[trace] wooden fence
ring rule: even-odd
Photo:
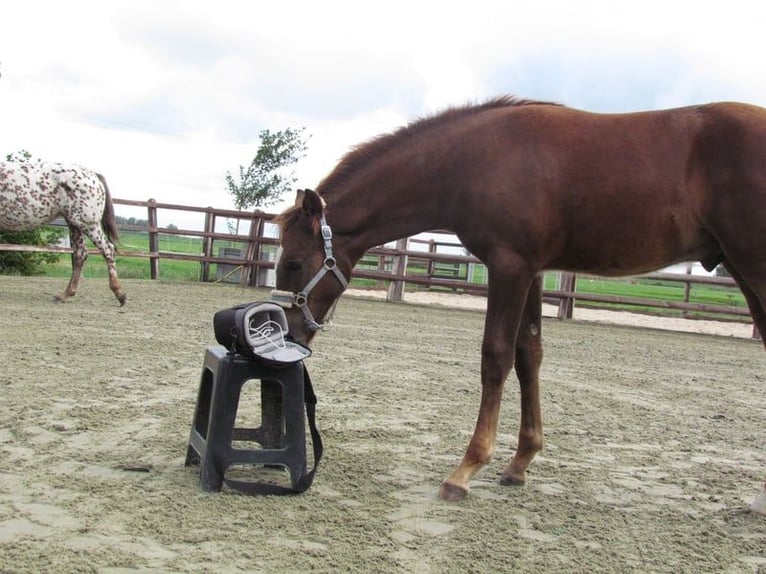
[[[276,215],[258,211],[248,212],[160,203],[152,199],[145,201],[113,199],[115,204],[146,209],[148,226],[120,226],[123,231],[148,232],[148,249],[144,251],[119,251],[121,256],[148,259],[150,278],[159,280],[162,260],[188,260],[200,263],[199,281],[226,280],[235,275],[242,286],[268,286],[270,279],[268,271],[274,269],[273,258],[278,242],[274,225],[269,223]],[[381,246],[370,249],[353,271],[352,279],[387,283],[389,301],[401,301],[407,285],[481,295],[487,294],[486,270],[478,259],[469,254],[457,242],[404,238],[397,241],[394,246]],[[623,305],[660,310],[672,309],[686,313],[721,316],[742,321],[749,321],[750,314],[746,307],[731,305],[718,305],[690,302],[690,293],[694,285],[712,285],[739,290],[731,278],[699,276],[690,274],[654,273],[639,277],[666,282],[678,282],[684,285],[683,301],[672,301],[577,292],[576,282],[583,277],[568,273],[557,273],[556,289],[544,289],[544,299],[559,306],[558,316],[562,319],[571,318],[575,300],[586,302],[592,305]],[[159,212],[198,213],[203,221],[203,231],[158,225]],[[184,253],[160,250],[161,236],[201,237],[201,253]],[[0,251],[18,251],[72,253],[69,248],[0,244]],[[248,228],[246,233],[232,232],[231,228]],[[227,225],[227,232],[218,231],[223,220]],[[439,251],[445,247],[449,252]]]

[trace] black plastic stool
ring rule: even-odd
[[[281,466],[289,470],[293,491],[301,491],[301,481],[306,475],[306,451],[304,389],[304,367],[302,362],[279,368],[272,368],[240,355],[228,352],[223,346],[215,345],[206,349],[196,407],[189,438],[185,466],[200,465],[200,484],[203,490],[213,492],[220,491],[224,482],[235,488],[267,494],[285,488],[274,485],[259,485],[260,489],[249,483],[227,480],[224,473],[233,464],[245,464]],[[235,428],[237,411],[242,388],[246,382],[255,379],[261,380],[262,427],[256,428]],[[236,449],[231,442],[237,440],[258,442],[263,448],[258,449]]]

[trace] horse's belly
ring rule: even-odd
[[[658,241],[658,237],[650,237],[624,242],[617,237],[606,240],[599,246],[582,246],[568,251],[566,255],[556,262],[555,268],[571,271],[588,273],[603,276],[615,276],[636,275],[651,272],[680,262],[693,261],[700,261],[707,267],[717,265],[721,259],[720,247],[709,237],[701,236],[693,241],[686,242],[670,241]]]

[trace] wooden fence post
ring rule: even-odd
[[[156,201],[150,198],[147,203],[148,219],[148,239],[150,255],[150,278],[153,280],[159,280],[159,246],[157,226],[157,212]]]
[[[574,297],[565,295],[560,299],[558,313],[558,319],[572,319],[574,306]],[[559,291],[564,292],[569,292],[574,293],[575,289],[576,277],[575,273],[564,272],[560,272],[559,281],[560,279]]]
[[[201,282],[209,282],[210,264],[207,259],[212,257],[213,249],[213,238],[208,235],[204,235],[202,241],[203,260],[201,263],[201,269],[200,278]],[[211,235],[214,231],[215,223],[215,217],[212,207],[208,207],[205,215],[204,232]]]
[[[240,276],[240,284],[242,287],[249,286],[258,286],[258,281],[261,267],[257,265],[250,265],[249,263],[260,259],[260,239],[263,233],[264,222],[263,218],[256,214],[261,212],[254,212],[250,228],[247,247],[245,253],[245,260],[247,263]]]
[[[403,299],[405,285],[404,281],[395,279],[389,283],[386,300],[390,302],[401,302]],[[408,258],[406,254],[401,253],[393,257],[393,273],[397,276],[402,276],[406,275],[406,271]],[[396,241],[396,249],[399,251],[406,251],[408,244],[408,238],[403,238]]]
[[[427,265],[427,273],[428,277],[433,277],[435,273],[435,265],[434,260],[429,258]],[[428,245],[428,250],[429,254],[434,254],[437,252],[437,248],[435,240],[430,239]]]
[[[683,302],[690,303],[691,286],[692,288],[691,282],[684,282],[684,295]],[[686,274],[690,276],[692,275],[693,265],[691,262],[687,262],[686,269]],[[681,311],[683,316],[688,316],[689,314],[688,310],[684,309],[686,310]]]

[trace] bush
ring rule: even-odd
[[[58,254],[48,253],[39,253],[8,251],[0,251],[0,273],[5,274],[34,275],[42,272],[41,265],[57,262]],[[46,227],[26,231],[0,231],[0,243],[46,246],[55,243],[66,234],[66,230]]]

